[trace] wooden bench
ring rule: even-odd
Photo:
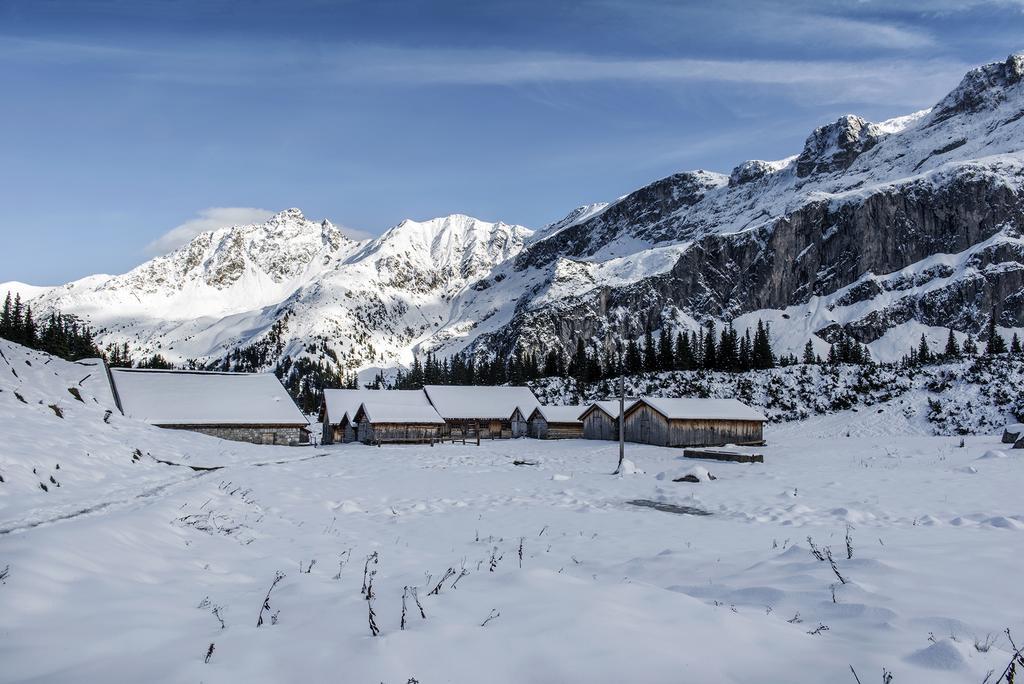
[[[683,458],[700,459],[704,459],[744,463],[764,463],[764,458],[762,454],[739,453],[730,451],[710,449],[684,449],[683,454]]]

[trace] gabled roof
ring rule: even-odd
[[[737,420],[766,422],[767,418],[758,411],[735,399],[673,398],[643,397],[627,410],[627,414],[636,409],[638,405],[642,403],[647,405],[670,420],[686,419],[695,420]]]
[[[309,424],[275,375],[267,373],[256,374],[142,369],[111,369],[111,377],[124,412],[127,416],[156,425],[292,425],[305,427]]]
[[[536,415],[540,415],[543,419],[549,423],[571,423],[582,424],[581,415],[585,412],[588,407],[587,405],[542,405],[537,407],[529,417],[532,419]]]
[[[384,400],[376,399],[364,402],[356,413],[356,417],[360,418],[364,415],[370,424],[387,423],[433,424],[443,425],[444,421],[434,408],[425,402],[425,405],[396,404]]]
[[[518,407],[524,417],[529,416],[540,403],[528,387],[455,386],[427,385],[424,390],[432,405],[444,419],[509,419]]]
[[[599,409],[611,417],[617,419],[619,415],[619,399],[605,400],[597,401],[583,407],[583,409],[579,417],[582,419],[584,415],[593,409]],[[624,412],[629,410],[632,405],[636,403],[636,399],[626,398],[624,404]]]
[[[324,403],[330,423],[334,425],[340,424],[346,414],[352,422],[360,406],[366,401],[377,402],[384,402],[394,405],[423,406],[431,406],[422,390],[382,390],[360,389],[324,389]]]

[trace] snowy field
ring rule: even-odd
[[[1024,640],[1020,560],[1024,547],[1024,457],[989,437],[932,437],[880,414],[846,413],[767,427],[764,465],[685,461],[678,450],[626,445],[638,473],[612,477],[617,446],[606,442],[518,440],[472,445],[298,448],[245,445],[147,427],[114,414],[106,423],[101,386],[83,382],[81,403],[66,390],[86,374],[80,367],[4,344],[0,372],[0,574],[0,677],[3,682],[421,682],[855,682],[879,682],[887,669],[895,682],[979,682],[1008,663],[1007,626],[1018,644]],[[684,515],[628,504],[635,498],[700,509],[711,515]],[[671,479],[701,467],[718,479],[691,484]],[[364,599],[364,569],[371,554],[372,590],[372,602]],[[159,463],[154,459],[222,469],[206,471]],[[372,605],[380,636],[371,636],[367,608]],[[836,562],[816,560],[807,539]],[[263,601],[277,573],[283,573],[262,612]],[[539,461],[538,465],[513,466],[515,458]]]

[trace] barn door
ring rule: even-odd
[[[642,412],[640,420],[640,441],[643,443],[650,443],[650,417],[646,412]]]

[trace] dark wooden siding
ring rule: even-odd
[[[358,431],[359,441],[368,444],[397,443],[428,443],[439,439],[441,435],[441,425],[435,424],[395,423],[371,423],[363,421],[358,424]]]
[[[627,441],[671,447],[702,446],[720,446],[728,444],[747,445],[763,443],[763,423],[759,421],[710,419],[685,419],[669,420],[646,404],[641,404],[625,416],[625,437]]]
[[[618,441],[618,421],[617,417],[612,417],[601,410],[593,410],[588,412],[583,421],[582,433],[582,437],[586,439]]]
[[[446,420],[444,432],[446,436],[465,434],[469,437],[475,438],[477,434],[483,439],[506,439],[526,436],[528,431],[528,422],[517,413],[517,419],[461,419],[455,418]]]
[[[535,410],[529,419],[527,433],[529,437],[539,439],[552,439],[583,438],[583,423],[548,422],[539,410]]]

